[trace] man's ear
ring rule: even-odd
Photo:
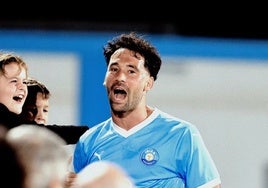
[[[147,81],[146,85],[145,86],[145,91],[147,91],[151,90],[151,89],[153,86],[154,82],[154,78],[151,76]]]

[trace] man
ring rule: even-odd
[[[195,126],[190,123],[172,116],[146,104],[146,98],[147,94],[152,88],[156,79],[162,63],[160,56],[155,47],[143,38],[134,33],[123,34],[109,41],[104,48],[104,54],[107,65],[107,71],[105,76],[104,85],[106,87],[111,109],[111,118],[95,126],[82,135],[76,146],[73,161],[75,172],[78,173],[89,164],[101,160],[111,161],[124,168],[134,182],[136,187],[157,188],[172,188],[176,187],[185,188],[220,188],[221,180],[216,167],[205,145],[199,132]]]

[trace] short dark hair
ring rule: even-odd
[[[35,79],[31,78],[29,78],[26,82],[28,91],[28,95],[27,95],[26,99],[22,108],[22,112],[21,112],[20,116],[23,122],[25,121],[27,123],[33,123],[34,119],[37,114],[36,102],[38,93],[41,93],[43,99],[49,99],[51,95],[51,94],[47,87],[42,83]]]
[[[114,52],[120,48],[126,48],[132,51],[136,52],[140,54],[144,57],[145,60],[144,65],[149,71],[151,77],[152,76],[155,80],[157,79],[157,75],[160,69],[162,62],[161,58],[158,51],[157,50],[149,41],[144,39],[144,37],[134,32],[131,32],[127,34],[122,34],[118,36],[107,42],[107,43],[103,48],[104,52],[103,52],[107,66],[109,65],[109,63],[110,59]]]

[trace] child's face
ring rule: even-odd
[[[37,115],[36,113],[35,119],[34,119],[37,124],[47,124],[48,119],[49,105],[49,99],[45,99],[42,94],[43,93],[39,92],[37,94],[36,103]]]
[[[21,72],[17,63],[11,63],[6,65],[5,66],[5,74],[1,75],[0,76],[0,103],[4,104],[9,110],[9,111],[13,112],[17,114],[20,114],[22,110],[22,107],[24,103],[28,92],[27,91],[27,87],[25,83],[26,79],[27,79],[26,70],[22,67]]]

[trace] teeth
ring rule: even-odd
[[[16,97],[20,98],[21,99],[25,96],[21,94]]]
[[[18,101],[23,99],[24,97],[24,95],[23,94],[19,94],[19,95],[13,97],[14,100]]]

